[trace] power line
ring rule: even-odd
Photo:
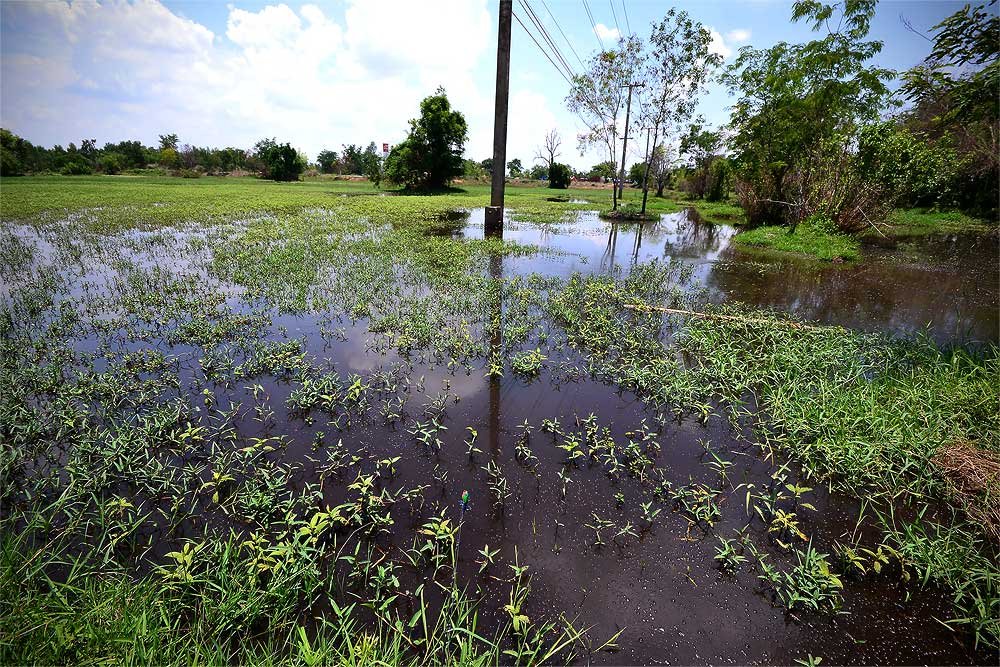
[[[590,21],[593,29],[593,33],[598,42],[599,47],[599,51],[604,51],[603,43],[598,33],[595,21],[592,14],[588,4],[586,0],[582,0],[582,2]]]
[[[568,84],[572,85],[571,80],[567,77],[565,72],[561,68],[549,54],[541,45],[530,30],[526,26],[516,12],[513,12],[513,16],[535,44],[539,50],[560,74],[565,79]]]
[[[519,0],[522,6],[528,12],[528,17],[532,22],[540,35],[563,68],[571,79],[575,78],[575,72],[566,59],[550,34],[527,0]]]
[[[615,9],[613,0],[609,0],[609,5],[611,9],[614,19],[616,28],[621,36],[622,34]]]
[[[574,82],[567,77],[567,73],[557,63],[557,58],[551,55],[525,23],[517,13],[512,11],[513,16],[521,27],[528,35],[538,49],[566,81],[573,88]],[[607,121],[599,106],[587,92],[582,93],[585,102],[597,116],[599,116],[605,124]],[[594,133],[599,132],[578,111],[577,116],[584,125]],[[569,71],[570,77],[574,76],[572,70]]]
[[[626,24],[629,34],[632,34],[628,17],[625,0],[621,0],[623,12]]]
[[[560,24],[545,1],[546,0],[541,0],[543,5],[550,16],[572,52],[581,66],[581,68],[587,68],[578,54],[563,30]]]

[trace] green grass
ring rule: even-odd
[[[996,221],[992,226],[986,221],[968,216],[958,211],[941,211],[926,209],[898,209],[889,216],[887,234],[898,237],[946,233],[970,233],[979,234],[986,233],[997,228]]]
[[[857,238],[826,229],[806,222],[793,228],[781,226],[764,226],[742,232],[733,237],[733,242],[744,246],[809,256],[828,261],[837,259],[854,260],[860,258],[860,244]]]

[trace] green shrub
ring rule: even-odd
[[[553,162],[549,169],[549,187],[557,189],[567,189],[570,183],[572,174],[570,167],[564,164]]]
[[[121,172],[124,159],[122,155],[118,153],[106,153],[99,159],[98,164],[101,171],[106,174],[117,174]]]
[[[828,216],[816,214],[794,227],[778,226],[763,226],[737,234],[733,239],[735,243],[747,246],[766,248],[779,251],[810,255],[826,261],[840,260],[854,260],[860,257],[859,241],[855,237],[838,232],[838,225]]]
[[[256,156],[263,164],[262,177],[277,181],[297,181],[301,173],[305,170],[306,162],[302,157],[289,143],[279,144],[273,138],[259,141],[255,147]]]
[[[93,173],[92,167],[80,157],[76,157],[71,159],[65,163],[60,170],[61,175],[88,175]]]

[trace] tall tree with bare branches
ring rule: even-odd
[[[559,150],[561,146],[561,138],[557,130],[553,128],[546,135],[542,146],[537,149],[534,158],[545,163],[547,169],[551,168],[551,165],[555,162],[555,158],[560,155]]]

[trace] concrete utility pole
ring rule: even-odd
[[[619,189],[619,200],[623,197],[625,170],[626,151],[628,135],[630,110],[633,88],[639,87],[640,88],[646,85],[643,83],[634,83],[626,83],[624,87],[628,87],[628,95],[625,126],[625,130],[623,138],[623,146],[618,187]]]
[[[487,230],[500,230],[502,234],[505,178],[510,59],[512,6],[514,0],[499,0],[499,18],[494,136],[493,145],[493,167],[491,185],[491,204],[486,208],[485,225]]]

